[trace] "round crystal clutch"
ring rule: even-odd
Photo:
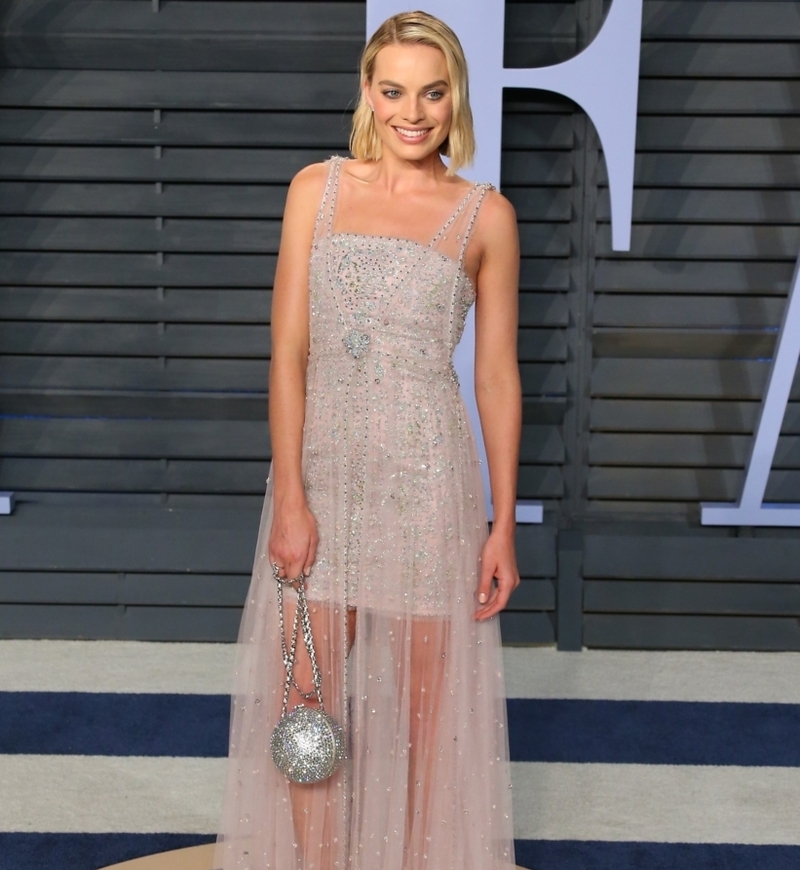
[[[333,717],[322,709],[299,705],[282,716],[272,734],[270,745],[273,761],[281,772],[292,781],[303,784],[315,783],[329,777],[337,768],[345,756],[345,743],[343,730]]]

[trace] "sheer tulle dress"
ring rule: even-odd
[[[434,239],[423,241],[350,233],[338,225],[336,206],[342,158],[333,157],[318,217],[310,261],[310,339],[301,466],[307,498],[318,525],[319,546],[306,586],[326,708],[347,729],[349,757],[331,778],[315,785],[291,785],[272,763],[268,743],[281,711],[284,678],[275,587],[267,550],[272,513],[272,482],[268,479],[254,568],[238,638],[227,773],[214,867],[235,870],[497,870],[514,866],[509,759],[499,620],[474,621],[480,552],[488,534],[483,488],[475,445],[451,360],[475,291],[463,268],[464,253],[487,185],[474,185]],[[355,609],[355,643],[347,649],[346,612]],[[286,619],[292,618],[296,592],[286,595]]]

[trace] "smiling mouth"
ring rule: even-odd
[[[402,137],[412,139],[421,139],[431,132],[431,128],[416,129],[399,127],[395,126],[393,129]]]

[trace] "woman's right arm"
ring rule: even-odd
[[[285,207],[272,299],[271,320],[271,361],[269,377],[269,422],[272,451],[273,519],[268,548],[269,560],[283,567],[279,575],[295,578],[303,571],[307,574],[315,557],[317,542],[316,523],[306,501],[301,470],[302,438],[305,409],[305,382],[309,343],[309,309],[308,268],[316,216],[325,181],[326,165],[314,164],[300,171],[290,184]]]

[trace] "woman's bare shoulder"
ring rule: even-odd
[[[487,219],[493,221],[498,220],[508,225],[509,222],[516,223],[516,213],[514,208],[510,201],[499,191],[493,187],[487,189],[481,209],[487,215]]]
[[[309,199],[318,200],[322,193],[328,174],[328,162],[318,162],[306,166],[297,172],[292,179],[289,188],[289,193],[291,197],[302,200]]]

